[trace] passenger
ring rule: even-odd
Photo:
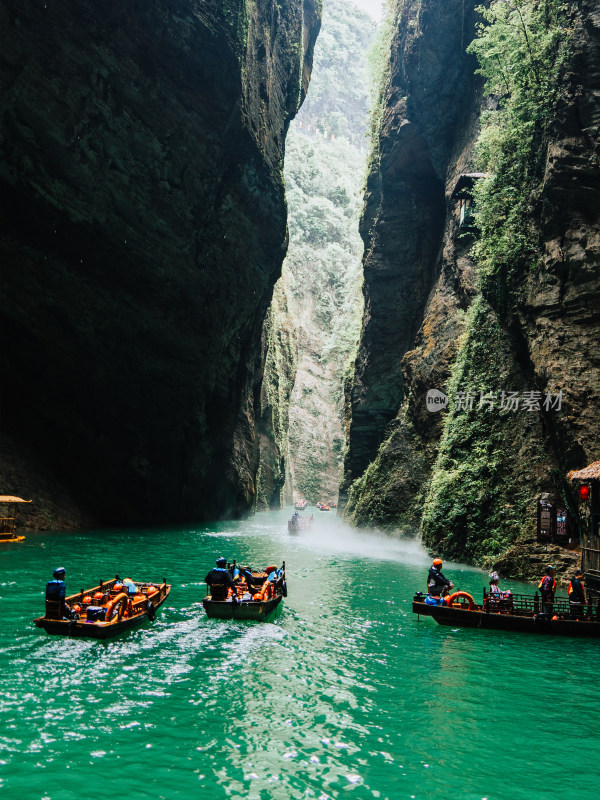
[[[233,574],[234,581],[239,579],[244,578],[246,582],[249,586],[252,581],[252,572],[250,566],[246,566],[238,567],[240,566],[235,566]]]
[[[275,585],[282,576],[282,570],[277,568],[277,566],[273,565],[269,566],[265,569],[266,575],[267,573],[267,578],[271,583]]]
[[[504,591],[499,588],[499,575],[497,571],[493,571],[489,576],[489,583],[490,587],[489,592],[489,599],[491,602],[490,608],[493,610],[505,610],[513,611],[513,601],[512,592],[509,590]]]
[[[542,603],[542,613],[549,615],[552,615],[553,610],[554,596],[556,589],[556,582],[554,578],[555,568],[551,565],[547,565],[544,575],[538,584],[538,588],[540,592]]]
[[[504,593],[500,590],[499,585],[499,575],[497,571],[494,571],[489,575],[490,593],[491,596],[496,596],[496,598],[502,597]]]
[[[65,581],[66,571],[64,567],[59,567],[54,570],[53,575],[53,580],[46,583],[46,617],[50,619],[64,619],[69,617],[71,609],[65,601],[66,593],[66,585]]]
[[[241,588],[241,595],[237,598],[243,601],[248,601],[252,600],[252,595],[250,591],[249,586],[248,587],[244,581]]]
[[[578,569],[568,585],[568,590],[570,609],[570,613],[572,617],[581,618],[585,618],[585,606],[586,602],[584,586],[583,582],[584,574],[582,570]]]
[[[442,597],[448,593],[448,591],[454,588],[454,584],[442,574],[441,570],[443,563],[441,558],[435,558],[429,570],[428,579],[428,591],[431,596],[431,589],[435,588],[440,590],[440,596]]]
[[[137,589],[134,582],[129,578],[125,578],[122,582],[122,591],[126,593],[131,596],[135,595],[137,593]]]
[[[429,592],[429,593],[425,599],[424,603],[430,605],[437,605],[435,606],[443,605],[443,601],[440,595],[442,591],[438,588],[432,587]]]
[[[216,567],[211,570],[204,579],[206,584],[210,587],[212,599],[217,600],[225,600],[227,596],[227,590],[230,588],[235,596],[235,584],[232,576],[227,569],[227,560],[221,557],[216,560]]]

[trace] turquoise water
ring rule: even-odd
[[[345,530],[331,514],[320,514],[312,530],[290,537],[285,526],[289,511],[258,515],[250,521],[217,523],[192,529],[29,534],[22,545],[0,545],[3,566],[0,647],[2,690],[0,701],[0,796],[25,800],[76,800],[98,796],[131,800],[188,798],[270,800],[297,798],[515,800],[546,797],[596,798],[600,642],[443,628],[430,619],[416,619],[411,612],[412,591],[423,588],[429,560],[417,544]],[[106,642],[51,637],[31,624],[43,611],[43,590],[54,566],[66,565],[68,593],[116,574],[151,580],[166,579],[174,585],[155,622]],[[289,596],[272,624],[209,621],[200,603],[206,587],[200,582],[219,554],[258,566],[287,561]],[[486,576],[476,569],[446,563],[444,573],[479,599]]]

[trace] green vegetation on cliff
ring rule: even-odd
[[[497,1],[478,9],[484,20],[468,50],[479,58],[479,72],[486,78],[485,89],[495,99],[497,108],[483,112],[477,148],[478,168],[488,175],[475,186],[475,218],[480,234],[470,253],[476,264],[481,294],[474,302],[466,317],[466,328],[452,372],[449,393],[452,399],[431,478],[422,521],[424,544],[449,556],[480,563],[487,557],[496,556],[534,527],[535,495],[549,488],[552,459],[547,427],[540,410],[502,408],[502,398],[509,392],[539,391],[534,374],[515,336],[514,312],[520,301],[519,289],[528,273],[540,264],[542,244],[537,196],[543,184],[548,135],[560,90],[560,74],[570,49],[564,4],[553,0],[540,4],[526,0]],[[456,399],[472,396],[471,408]]]
[[[538,413],[514,408],[507,400],[509,393],[528,389],[515,363],[509,338],[492,309],[480,295],[473,303],[466,315],[466,328],[453,369],[448,392],[451,402],[423,511],[422,523],[424,544],[450,557],[475,562],[502,552],[518,537],[524,522],[533,512],[530,501],[532,473],[542,473],[543,436]],[[514,484],[506,481],[506,474],[522,476]]]
[[[275,327],[293,322],[298,342],[297,372],[289,413],[289,442],[281,442],[288,468],[287,499],[293,491],[312,500],[337,498],[344,439],[343,418],[343,377],[356,351],[362,313],[361,274],[362,243],[358,230],[367,145],[368,109],[368,80],[366,54],[375,32],[375,25],[364,12],[342,0],[331,0],[325,5],[320,36],[317,43],[310,89],[302,109],[291,126],[286,140],[285,174],[290,244],[280,283],[289,304],[284,314],[275,295],[272,312]],[[273,385],[270,369],[284,359],[270,359],[264,380]]]

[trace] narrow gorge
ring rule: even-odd
[[[4,492],[29,495],[37,502],[26,524],[40,528],[232,518],[287,505],[297,498],[339,500],[344,519],[354,525],[421,539],[428,549],[477,565],[500,564],[513,575],[531,577],[518,549],[535,535],[537,499],[545,495],[568,509],[575,539],[586,524],[565,473],[600,458],[597,430],[600,399],[598,236],[600,47],[598,14],[594,3],[465,1],[402,0],[390,5],[380,33],[367,14],[341,0],[329,0],[322,10],[318,0],[216,4],[176,0],[123,6],[5,1],[0,5],[3,45],[0,60],[2,101],[0,249],[3,389],[0,408],[0,479]],[[427,406],[431,392],[444,406]]]

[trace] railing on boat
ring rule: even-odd
[[[532,616],[543,611],[543,604],[538,592],[533,595],[521,594],[512,594],[508,596],[500,597],[490,594],[484,588],[483,593],[484,600],[483,607],[489,613],[506,613],[517,615]],[[556,598],[552,604],[552,614],[561,617],[572,617],[575,610],[567,598]],[[589,618],[596,616],[600,619],[600,603],[595,610],[591,604],[584,606],[582,616]]]
[[[505,596],[491,595],[484,587],[482,606],[475,607],[487,613],[509,614],[517,616],[534,616],[544,611],[544,605],[538,592],[532,595],[515,593]],[[571,605],[568,599],[558,598],[552,602],[552,614],[564,618],[573,618],[580,609]],[[583,614],[577,614],[577,618],[600,620],[600,600],[595,604],[589,603],[583,607]],[[425,598],[424,593],[418,592],[415,599]]]

